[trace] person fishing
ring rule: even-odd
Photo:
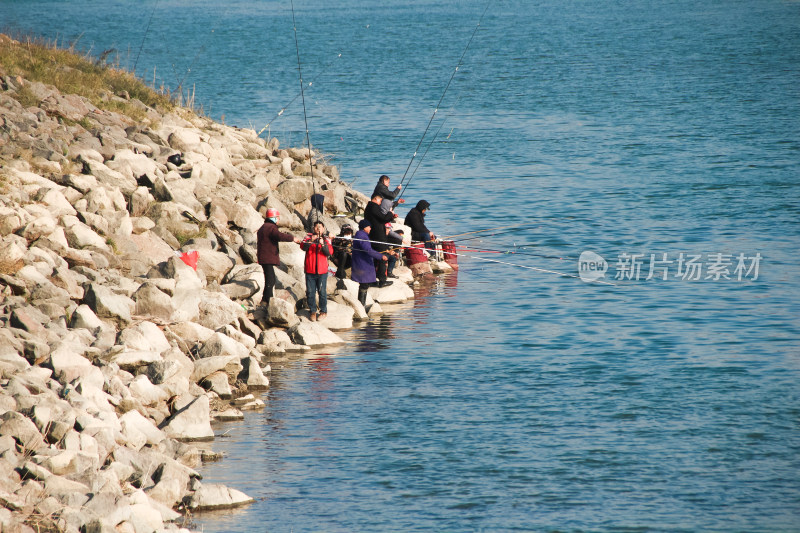
[[[397,200],[397,203],[404,203],[403,199],[397,199],[397,198],[401,190],[401,186],[398,185],[393,191],[389,189],[390,179],[387,175],[381,175],[371,196],[373,197],[379,195],[381,198],[393,201]]]
[[[404,234],[404,230],[399,229],[396,231],[390,231],[387,235],[387,240],[393,247],[396,252],[395,254],[388,256],[387,273],[387,278],[397,278],[398,276],[392,273],[398,261],[403,242]]]
[[[332,240],[334,253],[331,259],[333,263],[337,266],[336,277],[339,279],[346,279],[346,269],[350,267],[352,262],[353,233],[353,229],[350,225],[346,225],[341,228],[340,234]]]
[[[366,306],[366,298],[369,286],[375,284],[377,280],[376,276],[375,261],[387,261],[388,257],[374,250],[371,244],[369,234],[371,228],[369,220],[365,218],[359,222],[359,231],[354,235],[352,250],[352,262],[351,279],[359,283],[358,298],[362,305]]]
[[[423,241],[430,255],[433,255],[435,248],[433,241],[436,237],[425,225],[425,216],[426,212],[430,207],[430,203],[425,200],[420,200],[415,207],[410,210],[406,216],[404,221],[405,225],[410,227],[412,231],[411,236],[412,241]]]
[[[381,210],[380,206],[382,199],[380,195],[374,194],[371,200],[364,209],[364,218],[368,220],[371,228],[369,235],[370,240],[374,243],[373,247],[377,252],[389,254],[395,252],[386,252],[389,248],[387,241],[386,223],[393,221],[395,217],[393,212],[384,214]],[[392,283],[387,281],[387,260],[380,260],[377,265],[377,271],[378,287],[384,287]]]
[[[306,296],[312,322],[317,321],[317,294],[319,294],[319,320],[324,319],[327,315],[327,283],[328,263],[327,259],[333,252],[332,244],[328,238],[323,222],[318,221],[313,224],[313,232],[308,234],[301,243],[301,249],[306,252],[305,256],[304,267],[306,282]]]
[[[281,232],[278,228],[277,224],[279,220],[280,214],[278,210],[270,207],[267,211],[264,224],[259,229],[257,233],[257,256],[258,262],[263,268],[265,279],[265,284],[261,304],[268,307],[273,294],[273,290],[276,282],[274,267],[280,263],[279,252],[279,242],[294,242],[299,244],[302,241],[288,233]]]

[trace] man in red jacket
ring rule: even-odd
[[[331,256],[333,252],[332,244],[326,233],[324,224],[320,221],[315,221],[313,228],[313,233],[309,233],[301,243],[301,247],[306,253],[304,262],[308,303],[311,321],[317,321],[317,293],[319,293],[319,320],[324,319],[327,315],[327,284],[328,262],[327,258]]]
[[[290,242],[301,243],[300,239],[294,237],[290,234],[279,231],[277,225],[279,218],[279,210],[270,207],[267,211],[265,222],[257,233],[257,253],[258,263],[262,266],[265,277],[265,285],[262,298],[262,305],[268,306],[270,300],[273,295],[273,291],[276,281],[274,267],[280,263],[278,242]]]

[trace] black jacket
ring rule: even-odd
[[[426,200],[420,200],[415,207],[410,210],[406,216],[404,221],[405,225],[410,227],[412,231],[411,238],[416,241],[421,240],[421,234],[425,232],[431,233],[425,224],[425,215],[422,211],[431,206]]]
[[[373,202],[369,202],[364,211],[364,218],[369,221],[371,229],[369,235],[371,241],[386,242],[387,236],[385,224],[394,220],[394,216],[391,212],[384,214],[381,212],[380,205]],[[387,249],[387,246],[373,243],[373,248],[377,251],[383,251]]]
[[[393,200],[397,197],[401,189],[399,186],[394,189],[394,191],[390,191],[386,185],[381,181],[379,181],[374,190],[371,197],[376,197],[374,196],[379,195],[383,198]]]

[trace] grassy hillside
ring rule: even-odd
[[[100,109],[119,112],[135,119],[141,118],[142,110],[135,105],[109,96],[126,94],[132,99],[137,99],[149,106],[165,112],[175,107],[168,93],[155,90],[129,72],[109,65],[103,60],[79,54],[74,49],[60,49],[51,44],[39,39],[27,38],[19,40],[12,39],[6,35],[0,34],[0,76],[20,77],[32,81],[36,81],[55,86],[62,94],[77,94],[85,97]],[[24,89],[16,92],[16,98],[24,105],[33,105],[26,98],[32,99],[33,95],[26,93]]]

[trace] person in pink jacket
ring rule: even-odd
[[[328,258],[333,254],[333,248],[322,221],[317,221],[313,226],[313,232],[308,234],[301,243],[301,248],[306,252],[304,266],[306,282],[307,301],[310,312],[311,321],[317,321],[317,292],[319,296],[319,319],[324,319],[327,315],[327,288]]]

